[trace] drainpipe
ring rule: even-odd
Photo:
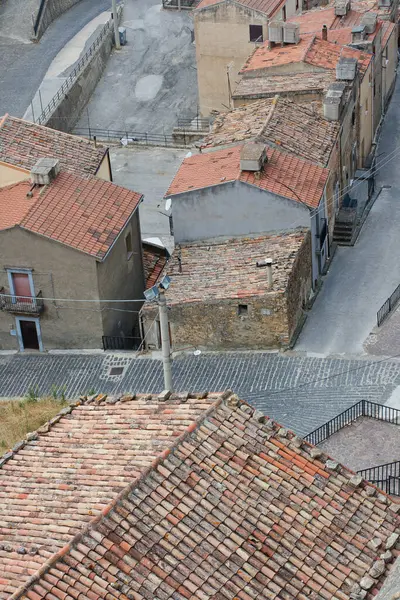
[[[272,290],[273,284],[272,265],[273,261],[269,257],[266,261],[267,273],[268,289]]]

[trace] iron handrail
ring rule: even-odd
[[[171,147],[181,146],[190,148],[191,140],[187,139],[184,131],[176,136],[173,134],[141,132],[124,130],[118,130],[95,128],[87,128],[74,128],[73,133],[82,137],[86,137],[90,140],[104,140],[109,142],[113,141],[117,141],[124,144],[138,144]]]
[[[100,32],[94,41],[85,53],[80,59],[61,87],[43,110],[35,122],[39,124],[44,124],[47,118],[65,96],[65,95],[71,88],[74,83],[77,76],[81,71],[90,61],[94,55],[95,50],[98,48],[104,38],[112,28],[112,19],[109,19]],[[118,20],[122,10],[120,6],[117,10],[117,18]]]
[[[316,429],[306,435],[304,439],[314,445],[318,445],[332,435],[353,422],[361,416],[365,416],[388,422],[395,424],[400,424],[400,410],[366,400],[361,400]]]
[[[378,311],[377,314],[377,322],[378,328],[382,324],[389,314],[394,310],[398,303],[400,299],[400,283],[391,295],[384,303]]]

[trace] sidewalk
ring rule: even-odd
[[[35,121],[39,116],[43,110],[49,103],[61,87],[81,57],[96,38],[102,28],[111,16],[111,11],[104,11],[90,22],[66,44],[53,60],[31,102],[25,113],[23,118],[30,121]]]

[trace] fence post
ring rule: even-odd
[[[326,438],[325,438],[326,440],[329,436],[329,423],[328,421],[325,425],[325,432]]]

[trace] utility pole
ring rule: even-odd
[[[120,43],[118,25],[118,17],[116,4],[116,0],[112,0],[112,7],[113,23],[114,27],[115,45],[116,49],[118,50],[121,48]]]
[[[159,306],[159,312],[161,336],[163,369],[164,375],[164,387],[166,391],[173,392],[172,380],[171,359],[170,337],[169,333],[168,314],[168,310],[166,302],[165,291],[159,285],[159,296],[158,300]]]

